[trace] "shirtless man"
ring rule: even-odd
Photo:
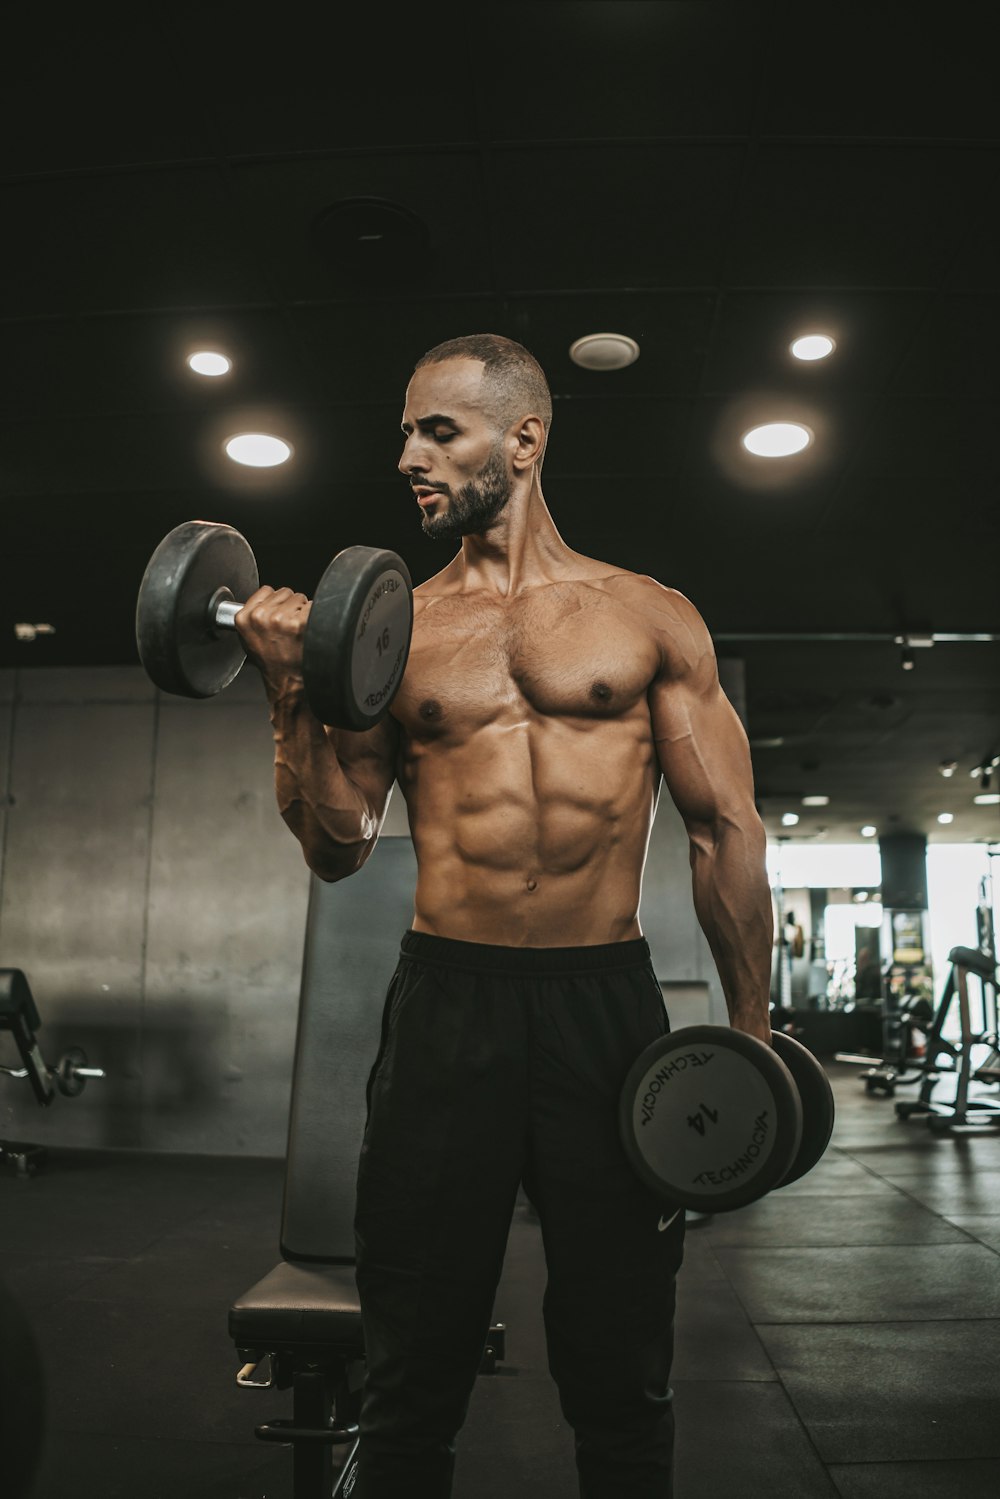
[[[400,470],[412,487],[426,536],[461,543],[450,564],[415,590],[412,651],[389,717],[363,735],[324,728],[306,707],[301,670],[305,596],[262,586],[237,616],[237,629],[264,678],[275,734],[278,807],[317,876],[331,882],[356,872],[373,852],[396,779],[405,798],[418,866],[414,914],[386,1000],[381,1045],[368,1085],[368,1120],[358,1177],[357,1266],[367,1361],[357,1499],[442,1499],[451,1493],[455,1446],[481,1360],[517,1194],[522,1183],[540,1219],[549,1277],[543,1307],[550,1370],[575,1439],[581,1499],[665,1498],[672,1493],[672,1354],[675,1277],[683,1255],[684,1212],[671,1216],[634,1176],[618,1142],[617,1099],[632,1061],[668,1024],[638,916],[642,872],[662,775],[690,833],[695,909],[718,966],[732,1025],[768,1041],[772,910],[746,734],[720,687],[711,637],[694,606],[675,589],[572,551],[557,532],[539,483],[552,409],[545,375],[525,348],[499,336],[476,335],[437,346],[418,362],[406,393]]]

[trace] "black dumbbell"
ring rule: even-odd
[[[247,540],[229,525],[196,520],[182,523],[163,538],[149,561],[140,586],[136,612],[136,639],[140,660],[154,684],[169,693],[195,698],[213,697],[233,680],[247,658],[234,624],[244,602],[260,586],[257,565]],[[354,545],[337,554],[324,572],[312,603],[303,642],[303,675],[308,703],[321,722],[356,731],[371,729],[385,716],[403,677],[412,631],[412,585],[407,566],[395,552]]]

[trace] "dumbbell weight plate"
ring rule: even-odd
[[[353,545],[337,554],[324,573],[313,597],[303,648],[303,673],[307,700],[313,712],[324,723],[358,731],[369,730],[384,718],[401,682],[408,655],[413,623],[412,582],[405,562],[393,551]]]
[[[221,586],[242,603],[259,587],[258,571],[252,550],[243,536],[229,525],[196,520],[183,523],[167,534],[154,551],[143,576],[136,608],[136,637],[140,661],[155,685],[164,691],[194,698],[213,697],[235,678],[247,657],[236,631],[216,629],[211,606]]]
[[[621,1094],[619,1113],[620,1134],[625,1152],[640,1180],[664,1202],[708,1214],[736,1209],[762,1196],[784,1179],[797,1157],[802,1137],[801,1105],[791,1073],[773,1048],[746,1033],[721,1026],[690,1026],[658,1039],[642,1052],[630,1070]]]
[[[62,1095],[70,1098],[77,1097],[83,1092],[87,1079],[78,1075],[78,1068],[87,1066],[87,1055],[81,1047],[72,1047],[61,1057],[56,1069],[55,1077],[58,1088]]]
[[[807,1174],[824,1154],[831,1138],[835,1119],[834,1094],[825,1070],[808,1048],[787,1033],[775,1031],[772,1037],[773,1047],[792,1075],[800,1097],[803,1123],[799,1149],[787,1173],[777,1186],[785,1186]]]

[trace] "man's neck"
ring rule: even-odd
[[[525,589],[554,581],[565,573],[575,554],[561,538],[539,488],[536,484],[522,496],[514,495],[491,530],[479,535],[468,535],[463,538],[462,549],[454,564],[461,581],[461,591],[484,591],[502,597],[510,597]]]

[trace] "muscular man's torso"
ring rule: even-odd
[[[660,777],[647,702],[647,690],[663,664],[663,648],[635,591],[650,582],[580,556],[569,578],[525,588],[506,600],[485,592],[460,592],[449,568],[416,591],[413,639],[405,676],[391,711],[401,728],[397,776],[407,803],[418,866],[414,929],[456,939],[519,946],[572,946],[621,941],[640,936],[638,913],[641,877]]]

